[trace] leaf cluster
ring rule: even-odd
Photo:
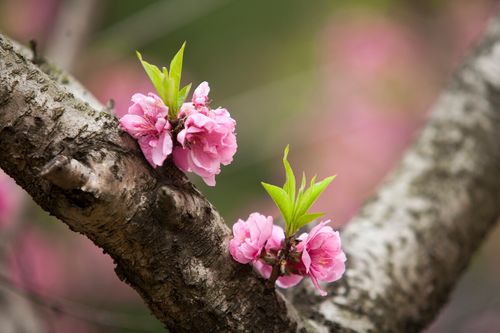
[[[142,55],[137,51],[136,52],[137,56],[142,64],[144,69],[154,86],[159,96],[170,110],[168,115],[170,120],[176,120],[180,109],[186,98],[191,88],[191,82],[180,90],[180,85],[183,61],[183,55],[186,43],[183,44],[170,63],[170,70],[163,66],[161,70],[156,66],[151,64],[142,59]]]
[[[312,178],[308,187],[306,190],[306,175],[303,173],[301,184],[298,190],[296,188],[296,181],[294,173],[287,159],[289,151],[289,146],[286,146],[284,153],[283,162],[286,175],[286,179],[285,184],[281,187],[262,182],[264,188],[273,200],[279,209],[285,221],[286,227],[286,232],[287,236],[294,235],[300,228],[325,214],[323,213],[308,213],[310,208],[320,195],[333,180],[335,176],[328,177],[320,181],[316,182],[316,176]]]

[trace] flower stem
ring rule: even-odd
[[[272,271],[269,279],[268,284],[270,288],[274,288],[276,280],[281,276],[285,274],[281,271],[281,267],[286,264],[289,258],[291,252],[291,248],[295,242],[293,236],[289,237],[287,236],[284,241],[284,247],[279,253],[278,257],[276,261],[272,267]]]
[[[274,288],[275,284],[276,281],[280,274],[280,261],[278,260],[273,266],[270,278],[269,277],[268,283],[270,288]]]

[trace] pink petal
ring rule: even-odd
[[[272,271],[272,267],[269,265],[264,263],[260,260],[255,260],[252,264],[255,270],[263,277],[267,279],[269,279],[270,276]]]
[[[283,240],[285,237],[283,229],[279,226],[273,225],[272,229],[272,233],[266,244],[266,250],[277,249],[279,249]]]
[[[341,278],[345,271],[345,265],[344,261],[335,261],[333,265],[333,267],[328,273],[323,280],[323,281],[328,282],[333,282]]]
[[[307,250],[308,249],[304,249],[301,256],[302,262],[306,270],[306,273],[309,273],[310,268],[311,264],[311,258]]]
[[[171,152],[172,150],[172,141],[169,133],[165,131],[160,135],[160,136],[156,145],[152,150],[152,159],[153,163],[159,166],[163,165],[163,164],[165,160]]]
[[[188,149],[179,147],[175,147],[173,153],[173,159],[176,166],[183,171],[186,172],[190,171],[188,159]]]
[[[326,296],[327,294],[327,292],[322,289],[319,284],[315,276],[313,275],[309,275],[312,282],[315,287],[319,292],[321,296]]]
[[[236,242],[231,241],[230,244],[230,252],[234,260],[240,263],[245,264],[250,263],[252,260],[243,255],[242,254]]]
[[[154,169],[158,166],[153,162],[152,157],[152,148],[150,144],[151,137],[147,136],[143,136],[137,139],[144,156],[149,163]]]
[[[208,175],[210,176],[202,177],[203,181],[207,184],[205,185],[211,186],[212,186],[212,187],[216,185],[215,175]]]
[[[119,121],[121,126],[124,130],[135,138],[136,138],[142,135],[147,135],[151,131],[151,127],[149,123],[142,117],[138,115],[127,114],[122,117]]]
[[[193,93],[192,103],[196,106],[203,106],[207,103],[208,99],[208,95],[210,91],[209,84],[205,81],[204,81],[197,87]]]
[[[300,275],[290,274],[292,275],[288,275],[282,276],[278,278],[276,283],[279,287],[284,288],[289,288],[294,286],[298,284],[303,278],[304,277]]]
[[[177,136],[177,141],[184,147],[185,147],[185,143],[187,131],[188,130],[184,129],[180,131]]]

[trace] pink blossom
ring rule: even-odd
[[[194,113],[199,112],[199,108],[194,108],[196,107],[192,104],[194,103],[183,103],[179,111],[179,118],[183,118],[188,116]],[[203,113],[208,113],[208,108],[206,108],[207,110]]]
[[[177,140],[180,145],[175,148],[173,153],[174,161],[178,168],[186,172],[193,172],[201,176],[207,185],[211,186],[215,186],[215,175],[220,174],[220,164],[226,165],[230,164],[237,149],[235,130],[235,121],[231,118],[229,113],[226,109],[222,108],[211,110],[205,107],[201,107],[194,110],[188,105],[183,109],[187,116],[184,122],[184,128],[177,134]]]
[[[148,96],[141,94],[134,94],[131,99],[133,103],[128,110],[128,114],[124,115],[120,120],[120,125],[125,131],[138,140],[139,145],[147,161],[155,168],[162,165],[165,160],[172,151],[173,144],[170,134],[171,126],[166,118],[168,113],[168,108],[158,96],[150,92]]]
[[[314,285],[319,291],[322,296],[328,295],[319,285],[318,280],[328,282],[332,282],[338,280],[343,274],[345,270],[345,265],[346,257],[341,248],[341,242],[339,233],[335,231],[329,226],[324,226],[330,221],[324,221],[313,228],[309,234],[305,233],[297,238],[301,241],[297,247],[297,250],[302,253],[301,259],[303,266],[304,273],[309,275]]]
[[[272,234],[265,246],[266,253],[272,250],[278,250],[282,248],[282,241],[286,238],[283,229],[279,226],[273,225]],[[284,288],[288,288],[296,285],[302,280],[303,276],[294,274],[281,276],[277,279],[276,283],[279,287]],[[272,271],[272,266],[264,263],[262,260],[255,260],[253,264],[254,269],[261,274],[264,278],[269,279],[271,275]]]
[[[209,84],[205,81],[204,81],[196,88],[193,94],[192,100],[192,104],[196,107],[205,106],[208,101],[208,95],[210,91]]]
[[[238,220],[233,226],[233,239],[230,240],[229,246],[229,250],[234,260],[243,264],[249,263],[257,259],[269,238],[271,237],[273,229],[273,220],[271,216],[266,217],[258,213],[252,213],[246,221]]]

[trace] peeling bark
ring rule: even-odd
[[[486,36],[457,72],[436,105],[428,124],[401,164],[371,201],[345,230],[342,237],[349,264],[345,279],[329,286],[330,297],[320,298],[306,285],[290,296],[303,317],[277,292],[270,290],[248,265],[240,265],[231,260],[227,250],[229,230],[216,210],[168,159],[166,167],[153,170],[144,159],[134,140],[120,130],[116,119],[97,105],[84,102],[88,96],[76,94],[48,70],[49,76],[12,46],[6,38],[0,36],[0,166],[10,175],[46,210],[58,217],[73,230],[87,236],[114,259],[118,276],[139,292],[156,317],[174,332],[295,332],[299,331],[340,332],[417,332],[434,318],[475,250],[498,217],[500,208],[500,17],[491,24]]]

